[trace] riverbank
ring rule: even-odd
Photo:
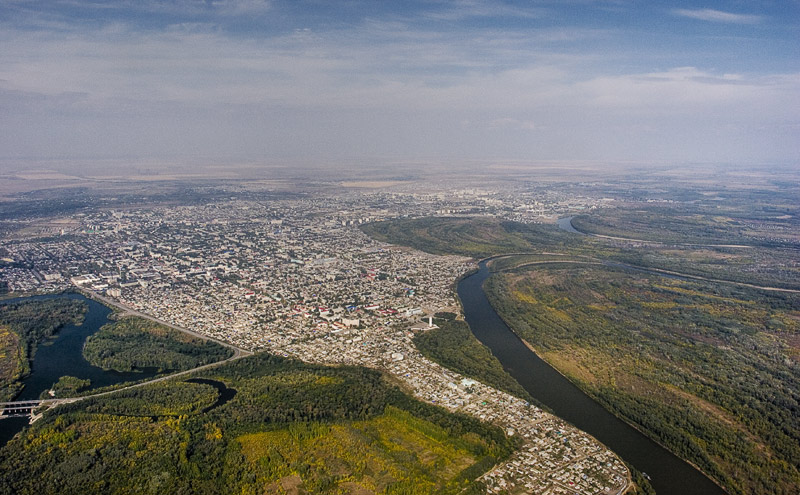
[[[18,400],[36,400],[63,376],[70,376],[90,382],[89,388],[78,393],[76,399],[82,400],[91,397],[96,397],[160,381],[159,374],[164,379],[207,368],[251,353],[228,344],[224,347],[232,349],[232,355],[226,359],[177,373],[152,367],[136,366],[136,370],[116,371],[93,365],[84,358],[83,351],[87,339],[100,331],[102,327],[111,324],[119,325],[121,320],[111,321],[112,306],[107,298],[94,294],[94,299],[77,292],[65,292],[5,300],[2,304],[64,298],[80,301],[86,305],[87,311],[80,323],[63,325],[48,342],[39,346],[33,357],[30,374],[21,381],[23,388],[13,399]],[[0,422],[0,445],[3,445],[28,424],[27,418],[3,418]],[[143,357],[151,361],[166,352],[163,342],[154,342],[159,347]],[[195,339],[193,332],[187,331],[179,335]],[[154,318],[145,318],[150,325],[155,325]],[[165,356],[175,362],[176,354]],[[210,342],[214,340],[205,338],[201,342]],[[171,331],[178,331],[170,326]],[[125,347],[119,351],[126,352]],[[131,314],[129,312],[115,314]]]
[[[649,473],[652,479],[651,483],[660,495],[703,495],[724,493],[719,487],[701,473],[606,410],[545,362],[509,328],[492,307],[482,289],[482,283],[490,275],[484,259],[477,274],[464,279],[459,285],[458,292],[465,310],[465,317],[475,335],[501,362],[510,374],[535,398],[545,404],[558,415],[593,436],[613,450],[640,471]]]
[[[526,347],[540,359],[546,363],[564,378],[577,387],[582,390],[579,384],[570,379],[568,376],[563,373],[552,363],[548,359],[538,352],[536,348],[514,331],[512,326],[505,322],[509,327],[520,339]],[[671,452],[669,448],[640,428],[636,425],[628,421],[624,418],[615,414],[614,416],[625,423],[629,426],[650,439],[666,450]],[[681,459],[698,471],[702,473],[711,481],[717,485],[721,490],[725,490],[721,485],[711,478],[698,466],[689,460],[685,459]],[[587,396],[596,401],[596,398],[589,396],[587,392]],[[673,451],[672,454],[677,456]],[[640,474],[644,474],[644,472],[640,472]]]

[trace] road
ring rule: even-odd
[[[127,307],[118,302],[88,290],[77,288],[81,293],[88,297],[120,310],[125,314],[132,315],[146,319],[198,338],[215,342],[234,351],[234,354],[230,358],[187,370],[156,378],[121,388],[95,394],[71,398],[59,399],[55,405],[110,395],[122,391],[140,387],[213,368],[238,359],[252,355],[252,351],[240,348],[230,343],[219,340],[170,323]],[[32,416],[31,423],[40,418],[42,413]]]
[[[138,311],[128,307],[118,302],[96,293],[82,288],[77,288],[81,293],[87,297],[97,300],[109,306],[117,308],[125,314],[132,315],[146,319],[198,338],[215,342],[223,346],[234,350],[234,358],[252,355],[252,351],[240,348],[230,343],[166,322],[150,315]]]
[[[60,399],[54,400],[56,406],[65,403],[71,403],[93,398],[106,396],[123,391],[145,386],[156,383],[195,373],[201,371],[214,368],[233,361],[239,359],[252,355],[252,352],[236,348],[235,346],[227,345],[232,349],[240,351],[230,358],[201,366],[191,369],[156,378],[143,382],[138,383],[121,388],[84,396]],[[43,412],[32,416],[31,423],[42,417]]]
[[[175,373],[125,387],[122,388],[85,396],[68,399],[74,401],[106,396],[125,390],[128,390],[175,378],[180,376],[187,375],[208,369],[214,368],[238,359],[251,355],[253,354],[247,350],[248,354],[235,355],[225,360],[207,364],[196,368]]]
[[[800,290],[775,287],[763,286],[735,281],[711,278],[656,268],[633,265],[628,263],[603,261],[601,260],[593,261],[583,260],[566,259],[562,260],[544,260],[527,262],[507,268],[499,271],[507,271],[527,266],[549,264],[580,264],[625,267],[635,270],[664,275],[678,277],[687,279],[711,282],[732,285],[768,291],[792,293],[800,293]],[[512,254],[499,256],[496,258],[505,257],[518,256],[524,253],[516,253]],[[546,253],[526,253],[529,255],[538,255]]]

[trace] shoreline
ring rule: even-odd
[[[557,373],[576,387],[585,395],[602,407],[606,411],[664,449],[677,458],[688,464],[702,474],[720,488],[723,492],[728,493],[726,489],[715,479],[690,460],[683,458],[646,431],[610,410],[601,402],[584,388],[581,383],[572,379],[549,361],[531,344],[519,334],[500,312],[494,310],[503,322],[509,329],[528,349]],[[514,255],[503,255],[484,259],[479,261],[487,261],[487,268],[489,267],[488,261],[496,258]],[[533,264],[546,263],[548,262],[533,262],[517,266],[516,268]],[[573,263],[581,263],[585,264],[587,262],[575,261]],[[556,263],[561,262],[570,262],[568,261],[555,261]],[[487,295],[487,299],[491,304],[491,300]],[[483,290],[483,284],[480,289]]]

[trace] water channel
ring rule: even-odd
[[[81,325],[66,324],[58,331],[54,339],[38,345],[31,367],[31,374],[23,380],[24,389],[14,400],[27,400],[38,399],[41,393],[51,388],[61,376],[67,375],[91,381],[91,388],[98,388],[128,381],[134,381],[152,377],[157,374],[157,370],[150,369],[139,372],[124,372],[108,371],[90,364],[82,357],[82,349],[87,337],[95,333],[104,325],[110,322],[108,318],[111,312],[109,308],[80,294],[71,293],[28,297],[5,300],[0,304],[8,304],[42,299],[67,298],[83,301],[89,306]],[[0,447],[9,440],[28,423],[28,418],[0,418]]]
[[[206,413],[213,409],[221,406],[233,399],[237,393],[237,389],[229,388],[222,382],[204,378],[193,378],[184,381],[190,383],[203,384],[212,386],[217,390],[219,395],[214,403],[201,411],[201,413]]]
[[[568,232],[585,235],[573,227],[571,221],[573,217],[564,217],[566,218],[561,218],[557,220],[557,224],[559,228]]]
[[[704,475],[697,470],[606,410],[532,352],[498,315],[490,304],[483,290],[483,283],[490,274],[484,260],[479,266],[479,271],[461,280],[458,285],[458,294],[463,304],[466,321],[475,336],[492,351],[505,368],[535,399],[552,409],[555,414],[592,435],[637,469],[651,476],[651,483],[659,495],[720,495],[726,493]]]

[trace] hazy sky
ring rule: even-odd
[[[201,157],[217,161],[344,160],[355,158],[566,160],[791,163],[800,157],[800,0],[679,1],[639,0],[478,1],[128,0],[0,0],[0,160]]]

